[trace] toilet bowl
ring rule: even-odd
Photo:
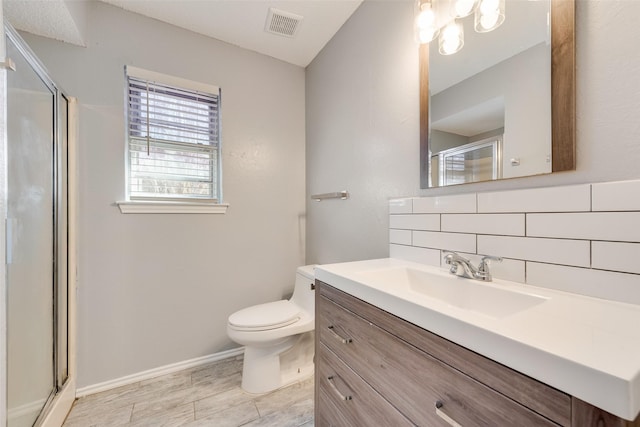
[[[315,307],[314,264],[297,268],[294,291],[290,299],[256,305],[237,311],[229,316],[227,326],[227,334],[234,342],[245,346],[242,377],[242,387],[246,392],[258,394],[269,392],[309,377],[313,374]]]

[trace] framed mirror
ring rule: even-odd
[[[421,188],[425,188],[551,173],[575,169],[575,0],[505,0],[505,19],[502,25],[490,33],[475,33],[473,16],[459,19],[464,26],[464,47],[454,55],[439,54],[437,40],[420,46],[420,160]],[[433,0],[443,2],[451,0]]]

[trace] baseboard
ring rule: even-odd
[[[160,367],[104,382],[76,389],[76,397],[78,398],[97,393],[109,390],[122,386],[145,380],[186,369],[203,365],[243,354],[244,352],[244,347],[237,348],[208,355]]]
[[[47,398],[31,402],[29,402],[13,408],[8,408],[7,415],[8,424],[25,425],[30,420],[34,420],[42,410],[45,405]],[[25,420],[21,421],[24,416]]]

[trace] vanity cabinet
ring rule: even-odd
[[[445,339],[326,284],[316,279],[316,426],[394,426],[415,425],[432,427],[453,425],[470,426],[577,426],[583,427],[640,426],[640,420],[629,422],[616,417]]]

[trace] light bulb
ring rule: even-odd
[[[453,8],[455,16],[459,18],[465,17],[469,15],[473,12],[476,5],[476,0],[455,0],[453,4]]]
[[[417,24],[419,28],[424,28],[435,25],[435,13],[431,8],[429,4],[425,4],[417,18]]]
[[[439,38],[439,52],[443,55],[450,55],[459,51],[464,46],[464,39],[463,28],[461,24],[454,21],[452,21],[444,27]]]
[[[483,29],[487,30],[494,27],[497,22],[499,18],[499,13],[497,10],[490,13],[482,14],[481,13],[480,20],[480,25],[481,25]]]
[[[418,33],[418,40],[420,44],[428,43],[432,41],[436,38],[438,34],[438,30],[436,28],[435,30],[431,29],[423,29],[425,30],[420,30]]]
[[[497,10],[499,6],[499,0],[481,0],[480,4],[479,9],[482,14],[485,14],[493,12]]]
[[[416,38],[419,43],[427,43],[433,40],[438,36],[439,30],[436,24],[436,18],[434,10],[431,7],[431,3],[424,3],[420,5],[419,12],[415,20],[415,26]]]
[[[480,3],[476,11],[474,21],[474,27],[477,32],[489,32],[499,27],[505,20],[505,0],[480,0]]]

